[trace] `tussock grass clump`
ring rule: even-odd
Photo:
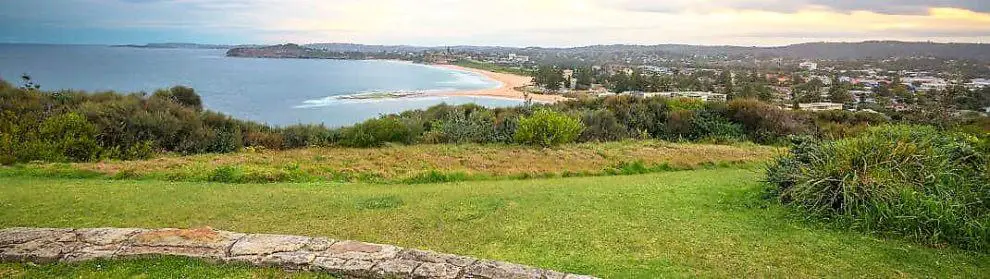
[[[961,134],[945,133],[929,127],[911,126],[887,126],[872,129],[857,137],[834,141],[819,141],[806,138],[795,138],[790,154],[779,158],[768,167],[768,182],[774,186],[770,191],[783,202],[804,210],[812,217],[832,220],[843,226],[866,231],[901,235],[929,245],[951,244],[968,249],[990,251],[990,176],[988,172],[989,155],[974,148],[981,144],[979,139]]]

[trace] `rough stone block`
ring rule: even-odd
[[[480,261],[465,268],[465,274],[463,278],[505,279],[542,279],[543,277],[542,270],[526,266],[515,264],[493,261]]]
[[[412,276],[414,271],[421,263],[416,261],[397,259],[393,259],[391,260],[386,260],[377,264],[372,268],[372,272],[376,275],[376,278],[408,278]]]
[[[262,256],[280,252],[285,252],[296,251],[302,249],[312,240],[308,237],[296,236],[259,234],[248,235],[237,241],[230,249],[230,256],[233,257],[249,255],[260,255]]]
[[[324,256],[352,260],[376,261],[395,258],[400,250],[397,246],[374,244],[355,241],[341,241],[333,244],[324,252]]]
[[[199,258],[221,259],[225,257],[228,248],[239,239],[245,236],[244,234],[213,230],[209,228],[200,229],[168,229],[147,231],[136,234],[130,241],[129,245],[125,245],[116,255],[120,257],[124,257],[153,254],[175,255]]]
[[[414,249],[405,249],[399,253],[398,258],[423,262],[434,263],[446,263],[461,267],[467,266],[477,261],[477,259],[469,257],[434,252]]]
[[[415,269],[413,278],[422,279],[452,279],[457,278],[463,268],[449,263],[439,263],[425,262]]]
[[[54,241],[63,236],[71,233],[72,229],[47,229],[25,228],[7,228],[9,229],[0,230],[0,247],[10,246],[16,244],[20,244],[41,239],[47,239]]]
[[[280,252],[269,255],[263,258],[262,264],[267,265],[285,267],[295,269],[307,269],[311,263],[313,263],[318,254],[314,252],[304,251],[294,251],[290,252]]]

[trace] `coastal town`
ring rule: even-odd
[[[750,98],[772,103],[786,109],[813,110],[840,110],[874,112],[895,112],[915,110],[943,110],[947,113],[990,113],[990,67],[982,56],[964,57],[938,57],[927,55],[848,59],[830,57],[812,58],[793,58],[782,54],[749,53],[728,49],[709,50],[704,48],[684,51],[645,49],[641,46],[603,46],[569,49],[510,48],[494,47],[427,47],[375,46],[344,44],[324,44],[304,45],[286,44],[266,47],[247,47],[230,49],[228,56],[242,57],[397,60],[436,65],[483,75],[504,85],[500,88],[451,94],[527,99],[539,102],[553,102],[574,98],[626,95],[649,97],[657,96],[699,99],[705,101],[725,101],[738,98]]]
[[[802,60],[788,61],[776,58],[777,68],[764,70],[745,67],[729,67],[723,68],[660,66],[665,63],[615,63],[577,67],[551,65],[542,67],[527,56],[513,53],[499,54],[473,54],[426,55],[433,58],[427,62],[441,64],[465,64],[458,61],[468,61],[531,72],[535,75],[534,84],[526,89],[537,94],[551,94],[573,97],[627,95],[646,97],[655,96],[698,99],[704,101],[724,101],[734,98],[754,98],[777,104],[784,108],[816,111],[829,110],[841,110],[875,112],[887,110],[902,111],[916,109],[937,102],[945,107],[957,108],[957,113],[973,112],[990,114],[990,75],[966,76],[957,72],[938,72],[923,67],[907,70],[894,69],[868,63],[852,67],[829,61]]]

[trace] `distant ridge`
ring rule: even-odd
[[[150,43],[142,45],[133,44],[123,45],[113,45],[113,47],[149,48],[174,49],[228,49],[242,47],[259,47],[264,45],[233,45],[211,44],[183,43]]]
[[[862,42],[815,42],[773,47],[713,46],[678,44],[639,45],[614,44],[564,48],[473,46],[422,46],[400,45],[372,45],[345,43],[317,43],[300,45],[288,44],[271,46],[253,45],[218,45],[183,43],[161,43],[141,45],[124,45],[124,47],[159,48],[233,49],[245,49],[284,46],[292,45],[302,48],[339,53],[378,53],[382,52],[397,53],[415,53],[427,51],[482,52],[525,52],[535,54],[556,52],[561,53],[626,53],[635,52],[687,56],[733,56],[778,57],[800,59],[824,59],[829,60],[852,59],[880,59],[894,57],[931,57],[947,59],[960,59],[990,62],[990,44],[974,43],[948,43],[885,41],[866,41]]]

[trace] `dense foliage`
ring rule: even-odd
[[[522,117],[519,121],[519,126],[514,137],[516,142],[523,144],[551,147],[566,143],[574,142],[578,137],[584,128],[580,121],[563,114],[546,109],[541,109],[527,117]]]
[[[147,158],[158,152],[175,152],[187,154],[237,151],[246,146],[256,146],[277,149],[290,148],[329,143],[332,135],[327,128],[320,126],[299,126],[275,128],[251,122],[237,120],[215,112],[203,111],[201,98],[191,88],[179,87],[157,91],[150,95],[142,94],[123,95],[111,92],[89,94],[75,91],[41,91],[31,88],[18,88],[0,81],[0,164],[33,161],[89,161],[101,159],[134,159]]]
[[[630,96],[578,99],[550,105],[530,105],[507,108],[487,108],[475,105],[450,106],[444,105],[379,117],[349,127],[329,128],[319,125],[302,125],[275,127],[237,119],[204,109],[200,98],[192,88],[176,87],[147,94],[141,93],[125,95],[112,92],[41,91],[36,88],[20,88],[0,81],[0,164],[34,161],[90,161],[104,159],[141,159],[163,151],[185,154],[234,152],[245,147],[279,149],[313,146],[375,147],[390,144],[445,143],[520,144],[551,146],[571,142],[617,141],[628,139],[653,138],[674,141],[697,141],[721,143],[748,141],[764,144],[782,144],[790,135],[808,135],[816,138],[839,139],[859,134],[871,127],[897,121],[916,123],[915,119],[925,119],[924,115],[898,115],[892,120],[883,114],[845,111],[813,112],[787,110],[753,99],[739,99],[727,103],[698,101],[689,99],[643,98]],[[940,120],[940,127],[980,133],[990,130],[986,117],[951,117]]]
[[[833,141],[823,141],[810,138],[796,138],[789,154],[778,159],[768,169],[768,180],[773,187],[770,191],[783,202],[804,210],[811,216],[835,221],[844,226],[871,232],[877,231],[905,236],[932,245],[948,243],[971,249],[987,251],[990,247],[990,150],[985,149],[988,139],[984,133],[982,139],[969,134],[942,132],[932,127],[899,125],[871,129],[859,136]]]

